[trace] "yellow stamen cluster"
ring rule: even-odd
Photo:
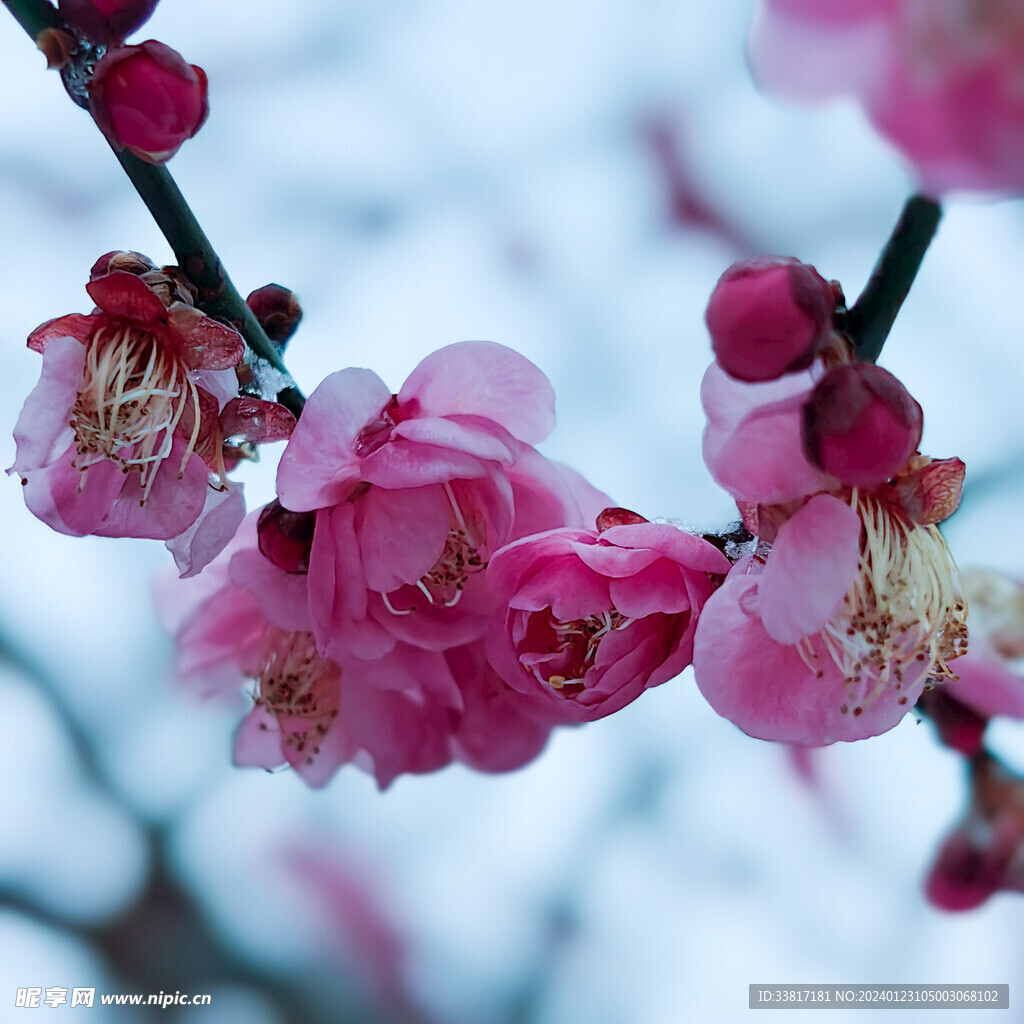
[[[200,407],[198,390],[181,361],[150,333],[124,325],[114,328],[100,327],[88,344],[83,379],[69,422],[75,432],[76,457],[73,464],[82,472],[83,483],[88,467],[105,459],[119,464],[125,473],[138,470],[145,502],[161,463],[171,454],[175,430],[187,408],[191,407],[194,423],[178,472],[181,476],[200,436]]]
[[[852,491],[850,502],[863,524],[861,555],[858,570],[839,610],[818,634],[829,656],[843,674],[847,697],[840,712],[860,715],[890,686],[897,691],[923,677],[932,680],[955,678],[947,663],[967,652],[966,603],[960,591],[957,568],[938,527],[915,525],[871,496]],[[808,636],[798,645],[802,659],[820,679],[824,674]],[[905,694],[897,702],[909,703]]]

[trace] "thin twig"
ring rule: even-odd
[[[853,340],[857,359],[873,363],[880,354],[898,313],[907,296],[927,250],[936,232],[942,213],[940,206],[935,200],[916,194],[908,200],[903,209],[902,214],[863,291],[846,316],[845,331]]]

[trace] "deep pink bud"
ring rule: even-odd
[[[814,387],[804,407],[803,436],[805,451],[810,461],[848,486],[870,488],[883,484],[902,470],[919,445],[922,433],[923,417],[921,408],[898,379],[888,372],[871,363],[852,363],[833,366]]]
[[[918,704],[925,714],[934,723],[940,742],[969,758],[979,754],[983,748],[983,740],[987,725],[987,719],[945,692],[940,686],[924,692]]]
[[[104,45],[118,43],[148,20],[155,8],[157,0],[57,0],[61,15],[68,24],[78,29],[91,41]]]
[[[169,159],[187,139],[195,135],[208,115],[206,74],[200,68],[187,64],[178,52],[161,43],[150,40],[139,45],[111,49],[98,63],[89,88],[91,112],[97,124],[117,150],[126,148],[140,159],[150,163],[161,163]]]
[[[270,340],[281,349],[297,329],[302,318],[302,310],[294,293],[288,289],[276,284],[269,284],[254,291],[247,297],[246,302]]]
[[[284,508],[275,500],[266,506],[259,515],[257,529],[259,550],[272,564],[290,574],[304,574],[308,572],[310,554],[316,520],[315,512],[293,512]]]
[[[718,281],[707,307],[706,320],[717,361],[730,376],[745,381],[766,381],[808,367],[828,339],[836,302],[836,291],[810,266],[790,257],[766,256],[740,261],[729,268]]]

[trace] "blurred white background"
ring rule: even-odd
[[[750,983],[1017,983],[1024,947],[1020,897],[1002,896],[969,915],[942,916],[925,905],[920,884],[932,853],[966,800],[960,763],[910,717],[885,737],[813,754],[816,783],[801,782],[786,749],[746,738],[702,703],[689,671],[609,719],[558,735],[537,763],[504,778],[454,768],[377,791],[371,778],[348,767],[323,791],[310,793],[296,776],[231,768],[231,735],[248,698],[224,707],[195,705],[174,691],[171,650],[149,608],[150,573],[171,561],[160,543],[58,537],[24,511],[17,477],[3,482],[0,641],[14,656],[2,674],[0,822],[0,1005],[12,1020],[16,987],[92,985],[103,991],[213,991],[211,1007],[162,1011],[161,1021],[437,1021],[446,1024],[643,1024],[746,1020]],[[369,365],[396,389],[423,355],[451,341],[485,337],[521,350],[552,378],[560,423],[544,449],[638,512],[719,530],[736,516],[701,464],[699,382],[710,355],[702,315],[714,281],[735,258],[764,252],[799,256],[857,295],[912,186],[900,162],[851,105],[789,110],[756,92],[743,61],[752,0],[703,5],[684,0],[525,0],[513,6],[478,0],[164,1],[135,39],[160,38],[209,73],[212,117],[169,165],[242,294],[272,280],[295,289],[307,314],[287,361],[307,394],[333,369]],[[1024,553],[1014,539],[1024,491],[1019,300],[1024,224],[1020,203],[953,202],[880,362],[903,379],[925,410],[924,452],[968,462],[965,504],[945,530],[957,560],[1024,573]],[[166,263],[172,256],[89,118],[74,106],[7,13],[0,18],[0,338],[2,342],[0,465],[13,462],[12,427],[41,362],[23,340],[42,320],[92,306],[82,286],[101,252],[128,247]],[[244,472],[250,508],[272,496],[277,450]],[[1022,729],[1006,724],[995,731],[999,753],[1024,766]],[[167,972],[150,973],[154,956],[128,937],[150,936]],[[150,1020],[97,1006],[90,1020]],[[196,920],[182,918],[182,893],[191,898]],[[201,931],[215,952],[189,947]]]

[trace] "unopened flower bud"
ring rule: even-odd
[[[157,0],[57,0],[61,15],[68,24],[76,28],[91,41],[104,45],[118,43],[148,20],[155,8]]]
[[[173,156],[184,142],[196,134],[208,115],[206,74],[200,68],[187,64],[176,51],[159,42],[150,40],[139,45],[111,49],[98,63],[89,87],[90,109],[97,124],[115,149],[127,149],[140,159],[150,163],[161,163]]]
[[[302,311],[295,294],[288,289],[276,284],[269,284],[254,291],[247,297],[246,302],[269,339],[279,351],[283,350],[287,342],[295,332],[302,318]]]
[[[904,467],[919,445],[922,433],[923,417],[921,408],[898,379],[870,362],[835,365],[825,374],[812,391],[804,408],[803,438],[806,453],[810,461],[848,486],[866,488],[876,487],[891,479]]]
[[[303,574],[308,572],[310,555],[316,519],[315,513],[290,511],[275,500],[266,506],[259,515],[257,527],[259,551],[273,564],[288,573]]]
[[[785,374],[806,368],[822,349],[829,335],[836,301],[836,291],[810,266],[790,257],[766,256],[740,261],[729,268],[718,281],[708,305],[706,319],[716,359],[723,369],[734,378],[750,382],[773,380]]]
[[[135,274],[140,276],[155,269],[155,265],[149,258],[142,254],[134,251],[111,251],[100,257],[94,264],[90,272],[90,282],[115,271],[123,271]]]

